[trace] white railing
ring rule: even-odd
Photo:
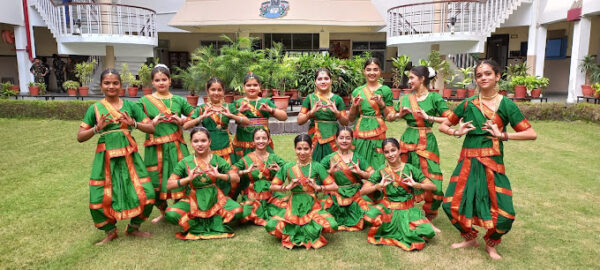
[[[521,3],[524,0],[443,0],[430,2],[410,4],[390,8],[387,13],[388,37],[394,37],[408,35],[412,35],[441,33],[464,33],[487,36],[496,28],[500,26]]]
[[[96,3],[92,1],[80,1],[64,4],[56,4],[51,0],[36,0],[35,5],[51,31],[56,38],[65,35],[83,35],[87,34],[136,36],[153,38],[157,38],[156,25],[155,27],[156,12],[150,9],[128,5],[105,3]]]
[[[471,67],[476,65],[478,60],[470,54],[468,53],[462,53],[460,54],[456,54],[448,55],[449,60],[453,62],[458,68],[462,68]]]

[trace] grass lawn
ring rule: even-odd
[[[440,215],[434,222],[442,231],[421,252],[406,252],[396,247],[372,245],[366,242],[367,232],[344,232],[326,235],[330,243],[319,250],[285,249],[276,238],[266,233],[263,228],[251,225],[235,225],[236,237],[224,240],[182,241],[173,237],[180,227],[164,223],[156,225],[146,222],[141,228],[153,233],[155,237],[148,239],[133,239],[122,236],[127,221],[118,222],[120,238],[102,247],[92,245],[104,237],[104,233],[94,228],[88,209],[88,179],[97,137],[81,144],[75,140],[79,121],[56,121],[0,119],[0,151],[2,155],[0,167],[0,269],[42,268],[113,269],[237,268],[282,268],[326,269],[389,268],[464,268],[479,269],[502,268],[591,268],[600,269],[600,207],[600,179],[598,163],[600,144],[600,125],[577,122],[532,122],[538,134],[538,140],[523,142],[510,141],[505,145],[507,174],[512,184],[517,218],[510,233],[505,236],[497,251],[505,258],[501,262],[490,261],[482,247],[453,251],[449,245],[462,239],[440,208]],[[441,153],[441,163],[446,182],[455,167],[462,140],[436,133]],[[277,154],[288,160],[293,160],[292,135],[274,136]],[[405,126],[395,122],[388,132],[388,136],[399,137]],[[142,132],[134,131],[137,141],[143,143]],[[155,208],[152,218],[159,213]]]

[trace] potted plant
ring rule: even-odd
[[[449,86],[456,84],[454,82],[456,78],[458,75],[457,74],[447,73],[444,77],[445,86]],[[452,96],[453,89],[444,87],[443,91],[442,92],[442,97],[444,98],[448,98]]]
[[[121,67],[121,73],[122,89],[126,89],[128,92],[129,97],[133,97],[137,96],[137,88],[134,84],[136,80],[135,76],[130,72],[127,63],[123,63]]]
[[[530,90],[530,93],[531,97],[535,98],[539,98],[541,96],[542,90],[543,89],[547,87],[549,83],[549,79],[544,77],[536,76],[528,76],[531,77],[530,81],[527,86],[528,90]]]
[[[430,91],[435,92],[439,92],[439,89],[436,89],[436,82],[438,78],[444,78],[446,74],[451,72],[450,63],[442,58],[439,51],[435,50],[432,50],[428,57],[427,66],[433,68],[436,72],[436,76],[431,79]]]
[[[526,97],[527,93],[526,82],[527,84],[527,76],[514,76],[513,78],[512,76],[510,83],[512,89],[513,87],[514,91],[514,97],[517,98],[522,98]]]
[[[40,91],[38,84],[34,82],[29,82],[28,84],[29,92],[31,96],[38,96]]]
[[[274,95],[272,98],[276,106],[280,109],[286,111],[289,104],[290,97],[285,95],[285,90],[287,86],[285,81],[289,81],[294,72],[295,62],[294,58],[289,56],[286,54],[281,61],[281,62],[276,64],[276,68],[273,74],[273,78],[277,84],[275,86],[279,87],[279,92],[277,96]]]
[[[196,92],[202,89],[205,82],[203,74],[200,70],[200,66],[196,65],[192,65],[187,68],[183,69],[176,67],[176,74],[173,75],[173,79],[174,78],[182,80],[183,88],[189,91],[189,95],[186,96],[188,103],[195,107],[198,103],[199,97]]]
[[[18,95],[18,92],[16,92],[12,89],[11,89],[14,85],[10,82],[4,82],[6,83],[2,83],[0,93],[1,98],[7,98],[11,96],[15,96]]]
[[[77,88],[81,86],[80,85],[79,82],[71,80],[67,80],[62,85],[64,89],[67,89],[67,92],[69,96],[76,96],[77,94]]]
[[[143,64],[138,70],[138,74],[140,82],[141,82],[143,95],[147,95],[152,94],[152,81],[151,74],[153,66],[153,64],[147,65],[148,64]]]
[[[499,94],[506,96],[508,91],[511,89],[510,80],[500,79],[498,83],[499,90]]]
[[[405,70],[410,60],[410,57],[406,55],[400,55],[400,56],[396,58],[392,58],[393,72],[392,82],[393,87],[392,90],[394,99],[399,99],[401,91],[401,89],[399,88],[402,84]]]
[[[12,84],[12,82],[8,81],[2,84],[3,89],[5,87],[7,88],[5,89],[12,91],[17,95],[19,94],[20,90],[19,86],[17,85]]]
[[[456,91],[456,96],[459,98],[464,98],[466,97],[466,93],[469,86],[472,85],[473,80],[472,77],[474,67],[468,67],[464,68],[459,68],[459,72],[461,73],[463,77],[462,81],[457,82],[456,85],[458,88]]]
[[[79,80],[81,82],[81,86],[78,89],[80,97],[81,96],[88,96],[89,88],[89,84],[92,80],[92,76],[95,68],[97,64],[97,62],[94,58],[93,60],[88,62],[84,62],[76,64],[75,69],[76,76]]]
[[[226,35],[222,35],[221,37],[229,44],[224,46],[220,50],[220,54],[217,58],[217,64],[215,67],[219,78],[223,80],[227,89],[234,91],[225,95],[225,102],[230,103],[234,101],[234,95],[243,95],[243,79],[249,71],[249,67],[256,61],[256,53],[251,49],[252,39],[251,38],[241,37],[234,41]]]
[[[596,98],[600,98],[600,83],[596,83],[592,85],[592,87],[595,91],[594,97]]]
[[[582,88],[582,95],[585,96],[593,96],[594,92],[594,91],[591,86],[590,83],[594,83],[590,80],[590,75],[600,68],[596,63],[596,61],[595,56],[592,56],[588,55],[583,58],[579,66],[580,71],[584,72],[586,77],[585,84],[581,86]]]

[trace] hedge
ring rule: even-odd
[[[45,119],[70,120],[81,120],[88,107],[97,101],[54,101],[32,100],[22,100],[0,99],[0,117],[5,118],[22,118]],[[570,105],[566,105],[563,103],[517,103],[520,109],[529,120],[544,120],[573,121],[580,120],[589,122],[600,123],[600,105],[585,103],[581,103]],[[453,108],[459,104],[455,102],[450,102],[448,107]]]

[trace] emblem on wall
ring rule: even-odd
[[[267,18],[277,18],[282,17],[286,15],[288,10],[289,10],[289,3],[288,1],[278,0],[271,0],[262,3],[260,9],[260,16]]]

